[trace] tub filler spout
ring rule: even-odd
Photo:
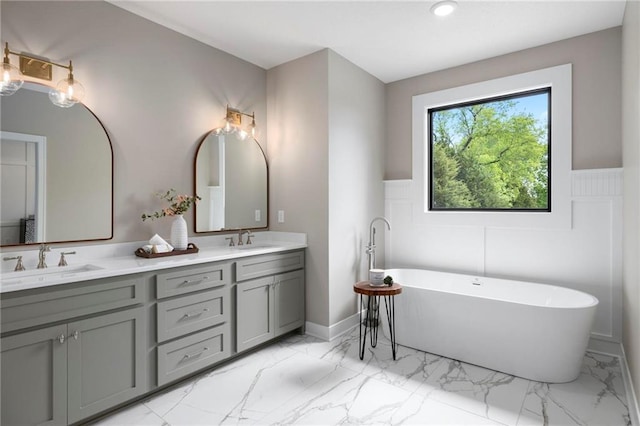
[[[386,225],[388,230],[390,230],[390,225],[387,219],[383,217],[375,217],[370,224],[370,237],[368,245],[366,247],[366,252],[369,257],[369,269],[375,269],[375,251],[376,247],[375,242],[375,236],[376,230],[374,226],[376,221],[383,221]]]

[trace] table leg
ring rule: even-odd
[[[366,344],[366,336],[369,319],[369,313],[371,301],[369,296],[367,303],[367,312],[365,315],[364,321],[362,315],[363,300],[363,296],[361,293],[360,298],[359,326],[359,357],[361,361],[364,356],[364,351]],[[364,326],[364,337],[363,339],[362,327]]]
[[[371,345],[373,349],[377,346],[378,332],[378,328],[380,316],[379,296],[369,296],[369,300],[373,299],[374,303],[372,304],[371,309],[367,312],[371,312],[369,326],[371,327],[370,334]]]
[[[394,296],[382,296],[384,297],[387,316],[387,320],[389,325],[391,343],[393,359],[396,360],[396,347],[395,320],[395,313]]]

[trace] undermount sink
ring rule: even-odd
[[[2,285],[17,284],[27,282],[39,282],[62,278],[74,276],[80,274],[91,272],[104,269],[102,267],[91,264],[84,264],[80,265],[73,265],[61,267],[53,267],[42,269],[38,269],[5,273],[3,273],[1,281]]]

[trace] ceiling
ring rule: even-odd
[[[625,0],[566,0],[512,0],[506,1],[458,0],[457,11],[444,19],[429,12],[435,1],[402,1],[398,0],[356,1],[335,0],[331,1],[292,0],[286,1],[218,1],[114,0],[110,2],[126,10],[267,69],[327,47],[386,83],[512,52],[620,25],[624,16]]]

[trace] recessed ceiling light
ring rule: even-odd
[[[445,0],[436,3],[432,6],[430,10],[434,15],[442,17],[450,15],[457,7],[457,2],[452,0]]]

